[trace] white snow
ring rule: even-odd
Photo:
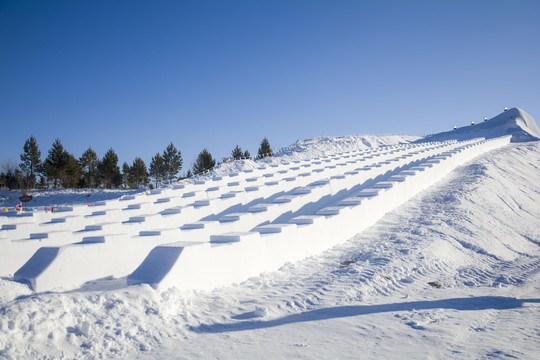
[[[299,142],[276,157],[257,162],[237,161],[183,187],[109,200],[92,206],[67,204],[74,209],[60,213],[35,212],[33,217],[2,217],[0,269],[19,253],[5,250],[34,243],[34,253],[26,251],[29,261],[15,270],[5,269],[0,284],[0,358],[141,358],[423,358],[535,358],[540,348],[540,274],[540,214],[538,180],[540,173],[540,142],[519,142],[508,145],[503,125],[475,135],[493,139],[487,142],[472,140],[457,142],[409,145],[407,139],[392,139],[396,149],[380,145],[388,139],[358,137],[328,138]],[[167,286],[127,285],[130,274],[143,262],[141,279],[156,278],[168,273],[173,265],[180,269]],[[32,292],[26,285],[13,281],[10,275],[20,270],[19,278],[51,292]],[[228,197],[241,183],[257,189]],[[196,244],[175,243],[187,230]],[[363,171],[352,159],[379,154],[376,158],[362,160]],[[207,249],[198,256],[186,257],[186,250]],[[265,267],[264,262],[286,258],[272,267]],[[29,239],[36,233],[47,233],[47,238]],[[228,215],[239,219],[232,222],[218,220]],[[441,290],[427,284],[434,280],[442,284]],[[212,279],[217,282],[208,287],[198,284]],[[338,266],[348,258],[355,261],[346,267]],[[388,152],[401,149],[396,160]],[[533,129],[534,121],[530,117],[527,129]],[[179,225],[192,224],[182,231]]]

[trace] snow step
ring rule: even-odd
[[[103,225],[86,225],[84,229],[84,231],[101,231],[103,229]]]
[[[207,225],[210,223],[215,223],[212,221],[198,221],[196,222],[185,224],[179,228],[182,230],[187,230],[200,229],[204,229],[206,225]]]
[[[389,189],[393,187],[393,184],[390,182],[378,182],[373,185],[373,188],[378,189]]]
[[[290,231],[296,228],[295,224],[290,223],[288,224],[270,224],[259,226],[253,229],[254,231],[259,233],[262,234],[267,234],[284,233],[288,231]]]
[[[298,187],[300,188],[296,188],[291,192],[295,195],[303,195],[311,193],[313,191],[310,188],[306,187]]]
[[[73,207],[66,206],[63,206],[59,207],[53,207],[55,213],[56,212],[71,212],[73,211]]]
[[[316,223],[322,221],[325,217],[321,215],[302,215],[293,218],[289,220],[289,222],[298,225],[308,225]]]
[[[405,176],[395,175],[388,177],[388,181],[397,182],[404,182],[405,180]]]
[[[226,243],[237,242],[255,239],[260,237],[259,232],[229,232],[224,234],[214,235],[210,235],[210,243],[219,244]]]
[[[273,200],[272,203],[278,204],[289,203],[294,199],[297,197],[295,196],[288,195],[285,195],[278,197]]]
[[[362,190],[355,195],[358,197],[371,198],[376,196],[379,194],[380,190],[381,189],[364,189]]]
[[[171,215],[180,214],[181,212],[181,208],[170,208],[162,211],[159,213],[163,216],[164,215]]]
[[[159,236],[161,235],[161,231],[159,230],[149,230],[145,231],[141,231],[139,232],[139,236],[143,237],[144,236]]]
[[[96,211],[92,212],[89,216],[88,214],[87,217],[98,216],[103,216],[107,215],[107,211],[105,210],[99,210],[101,211]]]
[[[317,213],[318,215],[329,216],[333,216],[338,215],[341,209],[338,207],[329,207],[318,210]]]
[[[126,195],[128,196],[124,196],[119,199],[119,201],[123,201],[134,200],[135,198],[135,196],[133,195]]]
[[[261,203],[263,204],[258,204],[250,207],[248,210],[251,213],[257,213],[267,211],[270,206],[276,204],[269,204]]]
[[[329,180],[325,179],[326,180],[320,180],[313,182],[308,185],[311,187],[318,187],[323,186],[329,184]]]
[[[242,218],[244,218],[252,214],[250,213],[247,212],[243,213],[235,213],[227,214],[221,217],[220,217],[219,221],[222,222],[233,222],[238,221]]]
[[[354,197],[350,197],[342,200],[338,205],[341,206],[356,206],[361,204],[362,200],[362,198]]]
[[[33,240],[34,239],[47,239],[49,237],[49,233],[31,233],[29,238]]]
[[[197,208],[202,207],[208,206],[210,205],[210,201],[208,200],[198,200],[193,203],[193,206]]]
[[[105,236],[92,236],[88,237],[84,237],[82,241],[84,243],[105,243]]]
[[[90,203],[89,206],[91,207],[106,206],[106,202],[104,201],[96,201],[98,202]]]

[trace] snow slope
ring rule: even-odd
[[[277,271],[266,273],[238,284],[209,291],[181,291],[174,287],[158,293],[146,284],[125,287],[126,278],[106,278],[94,281],[74,290],[55,293],[33,293],[24,285],[5,278],[0,281],[0,358],[183,358],[359,358],[501,358],[505,357],[534,358],[540,349],[540,318],[538,310],[540,299],[540,235],[537,225],[540,220],[540,192],[537,183],[540,173],[540,142],[510,144],[464,164],[438,183],[388,214],[375,225],[342,244],[315,256],[283,266]],[[338,265],[348,258],[356,261],[344,269]],[[444,287],[440,289],[427,285],[434,280]],[[290,150],[291,155],[298,156],[299,151]],[[200,272],[210,265],[202,263]]]
[[[419,142],[432,141],[444,141],[453,139],[460,140],[470,139],[480,136],[490,138],[508,135],[512,135],[512,142],[527,141],[534,141],[540,139],[540,131],[537,126],[535,120],[525,111],[518,108],[511,108],[489,120],[473,125],[462,127],[455,130],[431,135],[417,141]]]

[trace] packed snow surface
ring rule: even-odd
[[[74,289],[56,292],[32,292],[29,287],[6,276],[0,280],[0,358],[14,359],[29,358],[136,358],[140,359],[169,358],[191,359],[196,358],[246,359],[259,358],[495,358],[535,358],[540,350],[540,234],[538,227],[540,220],[540,142],[522,142],[503,146],[463,163],[440,181],[388,213],[374,225],[328,250],[229,286],[222,286],[210,291],[182,290],[174,286],[157,291],[147,284],[126,287],[127,276],[96,279]],[[353,151],[370,149],[363,139],[377,149],[387,149],[384,145],[407,145],[411,139],[393,139],[391,144],[372,137],[346,137],[309,140],[298,143],[283,151],[281,155],[258,162],[242,161],[221,167],[207,177],[223,176],[251,168],[255,171],[264,162],[268,168],[274,164],[298,161]],[[212,268],[212,263],[201,259],[198,269],[202,274]],[[444,162],[441,158],[430,158],[431,167]],[[7,229],[0,236],[2,242],[10,241]],[[282,195],[279,203],[296,201]],[[361,224],[351,220],[351,229]],[[66,200],[68,207],[78,202]],[[325,200],[318,200],[314,205],[323,205]],[[467,153],[473,146],[455,154]],[[444,143],[444,150],[455,145]],[[322,199],[334,201],[334,195]]]

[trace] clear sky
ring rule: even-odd
[[[299,140],[322,136],[361,134],[424,134],[442,131],[499,114],[504,106],[519,107],[540,120],[540,1],[508,0],[354,1],[324,0],[228,0],[156,0],[50,1],[0,0],[0,162],[18,161],[25,140],[33,133],[45,158],[55,138],[60,138],[66,149],[78,158],[91,145],[101,158],[110,146],[119,154],[119,165],[140,155],[147,164],[156,152],[162,152],[171,140],[183,154],[185,172],[204,147],[217,159],[228,156],[237,144],[255,155],[262,138],[266,136],[275,150]]]

